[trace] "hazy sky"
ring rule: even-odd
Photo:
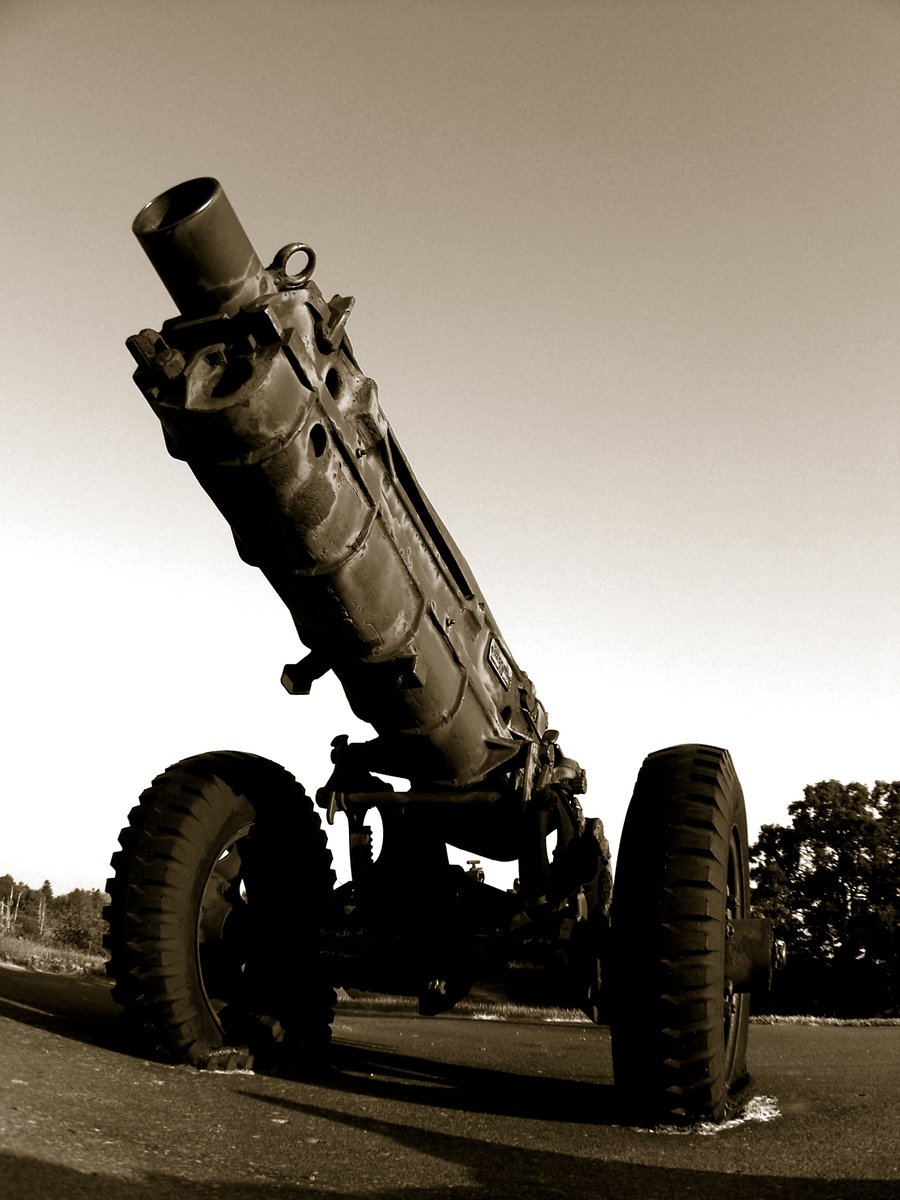
[[[304,700],[281,691],[280,667],[301,653],[288,615],[261,577],[238,561],[227,527],[182,465],[167,458],[158,424],[133,384],[124,337],[173,315],[173,307],[129,230],[135,212],[161,190],[198,174],[219,177],[264,261],[290,240],[315,246],[321,290],[357,296],[348,332],[417,474],[472,566],[515,656],[535,682],[565,751],[588,769],[587,807],[617,835],[642,757],[660,746],[699,740],[730,747],[744,785],[751,827],[780,820],[808,782],[898,779],[900,432],[900,4],[870,0],[568,0],[128,3],[0,0],[0,243],[5,291],[0,359],[4,420],[0,465],[5,764],[0,872],[61,889],[102,886],[118,831],[141,790],[165,765],[203,749],[244,748],[280,760],[312,791],[326,780],[331,737],[365,735],[330,678]]]

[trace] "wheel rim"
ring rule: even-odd
[[[249,943],[249,915],[242,844],[253,826],[247,824],[235,832],[221,849],[210,870],[201,897],[198,912],[195,944],[200,986],[210,1015],[224,1035],[228,1008],[242,995]]]
[[[725,975],[723,994],[723,1031],[725,1079],[730,1083],[734,1078],[741,1037],[741,1027],[745,997],[734,990],[732,981]],[[747,904],[746,888],[743,869],[742,848],[738,828],[732,827],[729,842],[725,904],[726,938],[728,925],[734,920],[744,916]]]

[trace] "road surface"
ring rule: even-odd
[[[104,982],[55,976],[0,968],[0,1195],[21,1200],[160,1200],[175,1197],[281,1200],[328,1197],[344,1200],[643,1200],[720,1197],[732,1200],[897,1200],[900,1196],[898,1121],[900,1093],[900,1028],[752,1027],[750,1060],[756,1083],[745,1118],[717,1131],[643,1131],[618,1124],[607,1032],[593,1027],[399,1016],[337,1015],[333,1071],[307,1081],[248,1074],[213,1074],[153,1063],[130,1055],[121,1043],[115,1007]]]

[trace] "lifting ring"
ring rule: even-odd
[[[281,248],[277,253],[268,269],[274,273],[279,290],[292,290],[304,287],[311,280],[316,264],[316,256],[312,248],[303,243],[291,243]],[[303,270],[295,274],[289,274],[286,269],[287,264],[293,255],[302,251],[307,257],[307,262]]]

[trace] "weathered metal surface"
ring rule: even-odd
[[[354,712],[379,733],[375,741],[341,751],[344,776],[373,770],[410,779],[414,788],[498,790],[527,801],[539,774],[545,791],[557,785],[571,796],[585,787],[580,767],[562,758],[530,682],[511,654],[468,566],[416,480],[379,404],[375,383],[361,371],[344,331],[353,300],[336,296],[327,303],[311,277],[315,256],[299,242],[285,247],[270,268],[263,271],[218,183],[194,179],[146,206],[135,223],[135,232],[184,316],[165,322],[161,334],[147,329],[128,341],[139,368],[134,377],[162,423],[170,453],[186,462],[231,525],[240,555],[263,571],[290,611],[310,656],[284,671],[287,690],[303,694],[329,668],[338,676]],[[456,829],[448,839],[491,857],[517,857],[521,831],[488,820],[481,837]],[[301,272],[287,273],[294,254],[307,256]]]
[[[177,186],[155,198],[136,217],[132,228],[183,316],[198,317],[216,314],[230,315],[259,296],[266,284],[266,273],[221,187],[213,178],[199,178]]]

